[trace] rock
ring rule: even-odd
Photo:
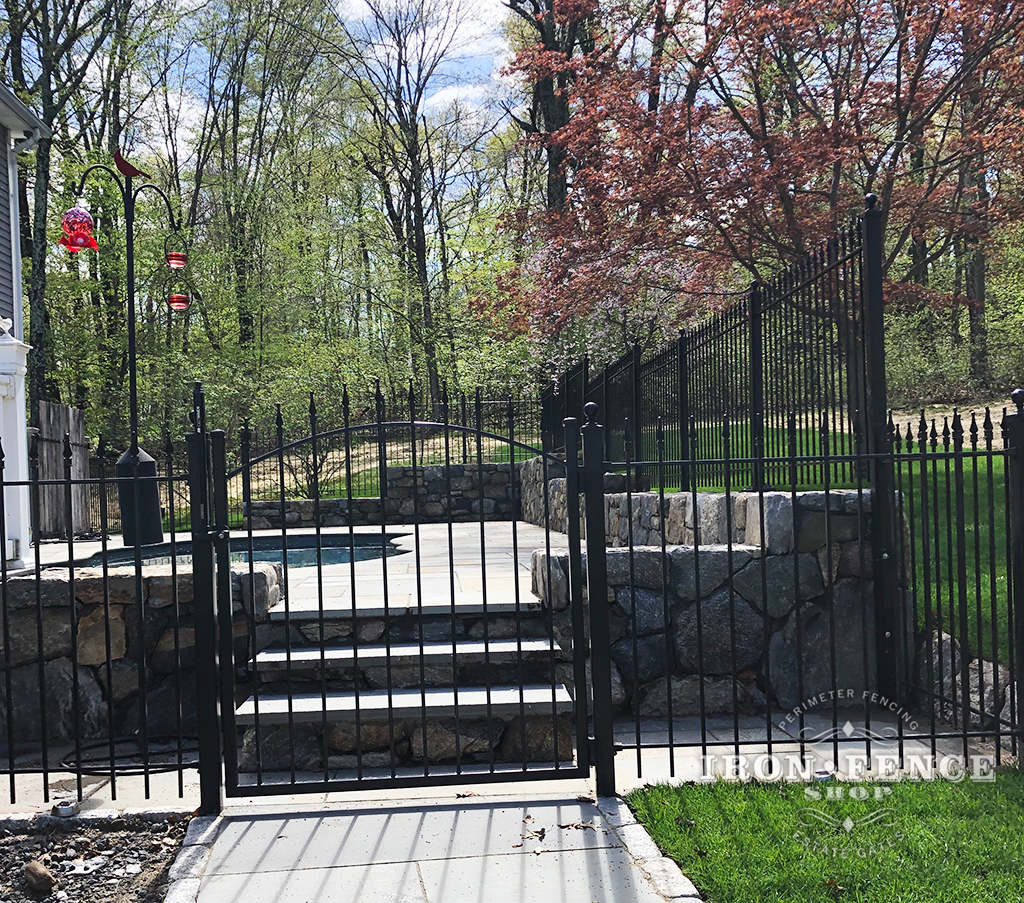
[[[628,549],[609,549],[606,555],[608,584],[612,587],[627,587],[631,585],[651,590],[661,590],[664,584],[664,575],[670,572],[671,568],[670,562],[665,560],[660,547],[634,546],[632,557]]]
[[[146,723],[149,737],[176,737],[178,733],[178,690],[176,678],[172,674],[154,688],[147,686],[146,699]],[[195,735],[198,731],[196,710],[197,706],[196,679],[195,672],[184,671],[181,675],[180,683],[181,703],[181,731],[183,736]],[[121,734],[130,736],[139,730],[140,703],[137,698],[129,710],[122,725]]]
[[[748,545],[759,546],[770,555],[781,555],[793,551],[794,542],[793,529],[794,525],[791,498],[787,493],[777,492],[766,492],[762,494],[749,494],[747,502],[745,541]],[[760,509],[762,497],[764,506],[763,517]]]
[[[375,642],[383,636],[386,622],[382,619],[373,619],[361,618],[357,620],[356,635],[358,641],[364,643],[370,643]]]
[[[514,639],[520,636],[524,638],[544,638],[547,634],[543,622],[533,618],[523,611],[517,626],[515,617],[488,617],[486,622],[488,639]],[[473,624],[467,634],[470,638],[483,639],[485,621],[481,619]],[[450,627],[448,633],[443,637],[447,639],[450,635]],[[418,640],[418,636],[413,639]]]
[[[701,714],[700,695],[700,680],[696,675],[671,679],[672,718]],[[727,678],[704,677],[704,715],[733,713],[732,679]],[[669,694],[667,682],[661,679],[647,686],[638,707],[640,716],[655,718],[667,718],[669,714],[668,702]],[[753,683],[736,681],[738,711],[748,713],[757,709],[757,699],[752,693]],[[634,712],[638,709],[634,698]]]
[[[389,752],[363,752],[361,756],[353,755],[332,755],[327,758],[330,770],[355,771],[360,768],[365,769],[391,768],[392,764],[401,765],[407,751],[403,749],[396,751],[394,755]]]
[[[262,770],[290,772],[294,766],[295,771],[318,771],[321,767],[322,744],[317,729],[310,724],[294,724],[291,733],[287,726],[261,726],[259,742],[259,759]],[[238,762],[239,771],[249,773],[257,771],[257,754],[256,731],[254,727],[248,727],[245,732]]]
[[[9,612],[29,608],[35,610],[38,604],[45,608],[66,608],[69,604],[68,579],[68,569],[46,568],[37,576],[33,573],[22,576],[9,576],[7,582],[7,604]]]
[[[728,542],[726,518],[726,499],[725,494],[699,493],[697,497],[697,525],[699,529],[699,545],[709,545]]]
[[[553,723],[551,713],[544,715],[527,715],[524,720],[517,716],[510,719],[506,727],[500,750],[500,757],[503,762],[549,763],[570,761],[573,757],[573,744],[570,714],[556,715],[557,735]],[[522,740],[525,732],[525,746]]]
[[[95,673],[99,682],[104,691],[116,704],[121,702],[138,691],[139,684],[137,663],[132,659],[122,658],[110,662],[111,682],[110,687],[107,686],[107,669],[105,665],[97,668]]]
[[[75,715],[73,669],[70,658],[59,658],[44,664],[46,733],[49,740],[56,742],[68,741],[74,735],[74,719]],[[38,663],[10,670],[15,743],[34,741],[42,738],[42,706],[40,702]],[[79,667],[78,672],[78,712],[82,738],[92,739],[104,736],[107,722],[107,707],[100,687],[89,668]],[[6,694],[0,691],[0,742],[7,742]]]
[[[352,628],[351,620],[331,620],[322,622],[323,630],[323,640],[326,642],[351,636]],[[309,643],[319,645],[321,636],[321,621],[303,621],[298,624],[298,629]]]
[[[194,602],[194,590],[193,573],[190,567],[176,566],[173,577],[170,565],[156,567],[147,567],[147,592],[146,599],[148,608],[160,608],[171,606],[176,600],[179,607]],[[177,599],[174,592],[175,583],[177,587]]]
[[[195,629],[191,627],[179,627],[177,634],[178,651],[176,657],[175,646],[175,632],[172,627],[166,631],[159,641],[149,661],[153,669],[160,674],[172,674],[179,668],[194,669],[196,660],[195,645]],[[241,623],[240,627],[244,630],[246,626]]]
[[[426,686],[433,687],[451,686],[453,667],[449,664],[424,665],[422,673],[419,665],[393,665],[390,670],[391,689]],[[364,674],[368,686],[372,689],[386,689],[388,685],[388,675],[386,666],[365,667]]]
[[[107,647],[107,617],[102,607],[98,607],[91,612],[79,618],[77,639],[79,664],[83,665],[96,666],[104,664],[108,660]],[[126,650],[126,637],[122,606],[112,604],[109,609],[110,659],[115,660],[124,657]]]
[[[695,601],[698,595],[705,598],[726,581],[729,575],[730,559],[734,574],[746,566],[751,559],[751,551],[744,547],[723,545],[676,547],[670,550],[671,571],[670,582],[672,590],[685,601]],[[697,582],[699,564],[699,588]]]
[[[258,561],[252,564],[251,573],[248,565],[241,567],[235,566],[241,577],[241,600],[245,611],[258,622],[264,621],[270,608],[277,604],[280,599],[280,590],[277,572],[271,563]]]
[[[611,677],[611,696],[613,711],[617,712],[624,709],[628,700],[626,688],[618,665],[612,660],[610,669]],[[592,675],[591,660],[588,658],[585,664],[585,672],[588,691],[587,695],[588,709],[588,715],[592,715],[593,711],[592,700]],[[571,685],[572,680],[570,667],[570,676],[566,686]]]
[[[354,753],[360,746],[362,752],[377,752],[389,749],[392,742],[396,743],[406,738],[406,733],[403,721],[396,719],[390,731],[388,721],[360,721],[358,736],[355,722],[332,722],[328,724],[327,737],[329,749],[343,753]]]
[[[172,607],[151,609],[147,607],[144,613],[145,623],[140,638],[139,607],[131,604],[122,610],[126,633],[126,657],[137,659],[141,657],[139,641],[144,639],[146,658],[151,654],[166,631],[173,623],[175,615]]]
[[[811,554],[798,554],[794,563],[794,555],[770,556],[751,562],[734,577],[734,588],[760,612],[764,611],[764,590],[767,589],[767,614],[774,618],[785,617],[796,604],[798,590],[801,603],[817,598],[824,592],[825,587],[817,561]],[[797,581],[794,574],[795,566],[798,570]]]
[[[23,874],[25,883],[32,891],[48,894],[57,884],[57,879],[39,860],[31,860],[25,865]]]
[[[136,599],[136,587],[135,570],[133,566],[110,567],[105,578],[102,568],[75,568],[75,596],[81,603],[103,605],[105,600],[112,604],[134,604]],[[65,584],[65,598],[66,590],[67,571],[63,571],[63,577]],[[143,594],[146,586],[143,582]]]
[[[738,592],[731,595],[728,589],[723,589],[709,597],[688,607],[677,615],[674,638],[677,659],[681,668],[696,672],[701,672],[697,628],[698,604],[700,613],[703,659],[702,673],[707,674],[724,674],[743,670],[756,664],[762,656],[764,621]],[[735,612],[735,662],[733,661],[731,625],[733,608]]]
[[[647,589],[633,589],[628,586],[620,586],[616,592],[616,602],[626,614],[628,628],[639,636],[644,636],[665,631],[667,607],[670,619],[674,599],[672,595],[668,596],[667,602],[662,592],[653,592]],[[635,602],[635,622],[634,619],[634,600]]]
[[[472,755],[477,757],[486,756],[489,749],[497,748],[506,727],[502,719],[492,718],[489,723],[486,719],[446,719],[430,719],[426,721],[426,753],[424,757],[424,728],[420,722],[409,730],[409,740],[413,758],[419,760],[426,759],[431,762],[455,760],[458,751],[459,758]]]
[[[550,566],[546,550],[534,550],[531,556],[532,591],[553,610],[561,610],[569,606],[568,563],[568,554],[553,552],[550,558]],[[550,587],[547,585],[550,578]]]
[[[5,658],[11,668],[31,662],[38,661],[38,638],[39,620],[36,612],[22,611],[14,611],[8,615],[8,624],[10,635],[10,647]],[[43,637],[43,656],[45,660],[69,656],[71,652],[71,622],[68,610],[50,608],[43,610],[41,618]],[[0,643],[2,643],[2,633],[0,633]]]
[[[848,541],[839,545],[840,551],[837,571],[838,575],[844,577],[862,577],[868,580],[874,580],[874,562],[872,549],[866,541],[863,545],[858,541]]]
[[[627,637],[611,645],[611,656],[614,663],[618,666],[625,681],[631,684],[635,681],[642,683],[665,675],[672,668],[671,647],[667,646],[666,637],[664,633],[636,638],[637,653],[636,658],[636,667],[634,671],[633,638]]]
[[[940,719],[948,719],[953,715],[949,703],[943,703],[941,699],[951,700],[954,692],[954,675],[959,675],[961,665],[959,644],[950,635],[933,630],[929,641],[929,636],[923,637],[918,650],[918,686],[922,688],[925,696],[923,703],[926,709],[933,707],[936,714]]]
[[[832,620],[828,606],[822,603],[803,608],[799,614],[801,621],[801,650],[796,649],[797,612],[791,613],[783,628],[772,636],[770,646],[769,679],[776,701],[781,708],[791,710],[801,702],[798,683],[799,667],[803,669],[803,699],[832,690],[831,647]],[[860,699],[864,690],[875,690],[877,686],[873,585],[865,581],[843,579],[834,584],[836,690],[853,692],[853,698]],[[868,660],[866,674],[864,667],[865,643]]]
[[[667,496],[668,509],[665,516],[666,542],[673,544],[692,544],[692,531],[693,527],[692,508],[692,497],[690,493],[683,491]]]
[[[816,551],[828,542],[843,543],[858,539],[860,526],[858,516],[851,515],[830,514],[826,525],[825,513],[821,512],[806,512],[800,515],[798,534],[798,551],[805,552]]]

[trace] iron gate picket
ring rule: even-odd
[[[588,776],[591,740],[585,672],[584,586],[580,517],[580,467],[567,467],[563,534],[553,524],[548,471],[565,464],[517,438],[510,405],[506,435],[475,426],[451,424],[444,406],[438,420],[424,420],[384,421],[379,396],[377,422],[351,425],[346,397],[344,426],[321,432],[311,403],[309,436],[286,444],[279,414],[276,448],[253,456],[248,430],[243,430],[239,468],[228,470],[225,432],[195,433],[189,437],[199,686],[211,690],[199,696],[200,759],[219,764],[202,775],[204,809],[219,808],[221,781],[228,797]],[[516,521],[523,494],[519,464],[529,456],[538,470],[544,525],[539,529]],[[521,558],[533,549],[533,584],[565,583],[564,607],[542,604],[531,595]],[[242,531],[230,531],[229,487],[241,489]],[[277,538],[281,549],[279,566],[254,560],[267,538]],[[567,461],[577,458],[581,432],[575,420],[565,422]],[[374,497],[354,495],[353,486],[370,472],[379,482]],[[595,512],[601,512],[600,437],[590,464],[598,473]],[[302,500],[289,499],[296,479],[307,492]],[[596,617],[594,641],[608,643],[597,635],[608,618]],[[231,556],[242,551],[249,563],[232,565]],[[583,429],[584,442],[599,428],[592,423]],[[602,685],[599,660],[594,662],[596,681]],[[456,461],[468,446],[471,460]]]

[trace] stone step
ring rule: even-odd
[[[390,658],[393,665],[414,665],[420,663],[421,649],[419,643],[391,643],[390,648],[382,644],[353,645],[325,644],[322,658],[319,646],[291,648],[290,654],[286,648],[267,648],[257,654],[254,664],[260,671],[269,669],[278,670],[284,669],[299,670],[320,668],[322,664],[328,668],[339,669],[348,668],[358,661],[358,666],[383,664]],[[552,652],[549,640],[524,638],[520,641],[513,639],[491,640],[486,644],[481,640],[459,640],[454,644],[454,654],[457,662],[516,661],[520,655],[531,658]],[[453,657],[453,644],[449,642],[429,642],[422,645],[422,659],[431,665],[451,662]]]
[[[421,607],[406,593],[389,600],[386,608],[382,596],[358,597],[354,613],[356,618],[399,618],[407,616],[451,617],[453,610],[450,598],[424,600]],[[485,606],[481,593],[465,594],[455,600],[454,612],[455,617],[480,617],[485,611],[489,616],[522,614],[541,612],[545,606],[530,592],[521,592],[517,603],[515,595],[510,593],[489,595]],[[287,609],[282,601],[269,610],[271,621],[304,621],[317,620],[322,616],[319,601],[314,598],[303,598],[292,601]],[[324,620],[344,620],[353,618],[352,602],[342,603],[325,599],[322,611]]]
[[[459,717],[508,717],[572,712],[572,700],[566,688],[560,684],[553,687],[549,685],[486,687],[403,689],[393,690],[390,695],[386,690],[363,691],[358,694],[359,719],[365,721],[387,720],[389,711],[394,719],[424,717],[454,717],[457,699]],[[320,723],[325,710],[323,696],[318,693],[292,694],[290,709],[294,723]],[[289,697],[285,694],[259,694],[259,724],[287,724],[289,719]],[[328,692],[326,699],[326,717],[328,721],[356,721],[356,694],[348,692]],[[255,700],[250,697],[236,709],[236,722],[245,725],[255,722]]]

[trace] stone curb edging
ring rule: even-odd
[[[170,882],[163,903],[196,903],[199,893],[201,880],[208,864],[214,843],[224,824],[224,816],[198,816],[193,818],[189,824],[182,847],[169,871]]]
[[[614,831],[620,842],[659,895],[674,903],[702,903],[702,899],[693,883],[684,875],[674,861],[663,855],[644,827],[636,819],[627,805],[618,797],[598,797],[597,807]]]
[[[135,817],[152,822],[164,821],[183,818],[192,815],[194,810],[190,808],[175,808],[155,809],[127,808],[122,810],[118,809],[95,809],[65,817],[52,815],[48,813],[27,813],[0,815],[0,828],[15,833],[26,833],[37,830],[46,830],[61,827],[71,828],[78,827],[86,828],[94,827],[117,818]]]

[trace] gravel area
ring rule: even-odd
[[[84,825],[80,822],[50,823],[29,833],[19,833],[0,827],[0,903],[127,903],[131,901],[162,901],[167,890],[169,870],[182,845],[188,824],[188,816],[153,820],[134,815],[124,815],[98,824]]]

